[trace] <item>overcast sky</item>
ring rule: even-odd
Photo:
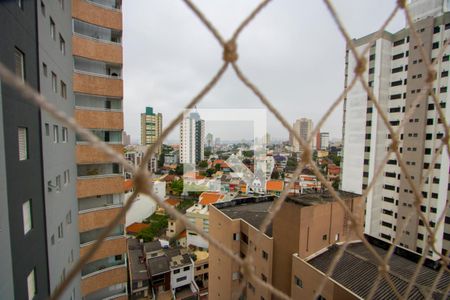
[[[311,118],[315,124],[343,89],[345,46],[343,39],[322,1],[273,0],[242,33],[238,41],[239,64],[244,72],[276,106],[290,123],[301,117]],[[180,0],[132,0],[123,1],[124,93],[125,130],[130,133],[134,142],[139,142],[140,132],[140,114],[148,105],[163,114],[163,126],[169,123],[184,106],[198,93],[217,71],[222,63],[222,51],[217,42],[188,7]],[[335,0],[334,4],[352,37],[357,38],[376,31],[394,8],[396,0]],[[262,108],[260,102],[236,77],[230,67],[223,78],[198,106],[198,108]],[[203,0],[195,2],[221,33],[227,40],[240,22],[259,2],[247,0]],[[206,129],[223,140],[248,138],[248,130],[239,130],[239,126],[223,126]],[[332,137],[341,138],[342,120],[342,111],[340,107],[329,119],[321,131],[328,131]],[[273,140],[287,139],[288,134],[272,115],[268,115],[268,130]],[[396,31],[404,25],[404,16],[400,13],[388,28],[389,31]],[[178,129],[170,135],[169,140],[178,142]]]

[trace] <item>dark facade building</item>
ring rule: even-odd
[[[40,109],[23,99],[18,91],[1,82],[0,89],[0,234],[1,241],[0,252],[0,264],[2,268],[0,275],[0,294],[2,299],[47,299],[49,295],[49,278],[47,266],[48,262],[46,242],[46,222],[43,185],[43,171],[40,128]],[[36,1],[11,1],[0,1],[0,61],[8,68],[14,72],[33,88],[38,89],[39,83]]]

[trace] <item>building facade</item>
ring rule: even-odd
[[[347,240],[353,240],[357,238],[347,222],[348,216],[340,205],[327,193],[317,193],[288,197],[266,232],[262,233],[259,229],[273,202],[275,196],[248,197],[215,204],[210,206],[209,214],[210,224],[209,233],[223,245],[243,258],[252,255],[255,273],[262,279],[287,295],[291,295],[291,278],[293,261],[292,256],[296,253],[302,258],[307,257],[328,246]],[[245,286],[243,293],[247,299],[272,299],[270,291],[261,287],[251,280],[244,278],[240,271],[239,265],[211,244],[209,250],[209,296],[213,299],[239,299],[241,283]],[[361,196],[350,193],[340,192],[341,197],[353,214],[362,215],[363,205]]]
[[[189,115],[185,116],[180,125],[180,141],[181,145],[180,152],[180,162],[184,164],[195,164],[204,159],[205,137],[205,121],[201,119],[199,114],[196,112],[191,112]]]
[[[320,150],[320,149],[325,150],[327,150],[329,147],[329,139],[330,137],[328,132],[321,132],[320,135],[320,141],[318,146],[317,144],[317,149]]]
[[[46,225],[46,212],[44,184],[43,156],[41,136],[41,110],[23,98],[20,92],[1,81],[0,90],[0,236],[2,240],[0,244],[0,263],[2,267],[0,274],[0,296],[6,299],[48,299],[50,290],[49,279],[47,234]],[[1,1],[0,6],[0,38],[2,42],[0,49],[0,61],[33,88],[39,91],[39,59],[38,32],[36,27],[38,23],[37,6],[34,1]]]
[[[311,119],[304,118],[300,118],[295,121],[293,125],[293,129],[302,139],[306,141],[310,136],[313,128],[313,124]],[[292,136],[291,139],[292,139],[293,151],[296,152],[301,152],[302,150],[299,142]],[[315,139],[312,139],[311,144],[311,146],[315,145]]]
[[[122,53],[122,16],[120,0],[72,0],[73,35],[72,40],[72,50],[74,67],[73,80],[73,88],[75,100],[75,119],[80,125],[91,130],[103,141],[107,143],[119,153],[123,153],[122,137],[123,125],[123,113],[122,108],[123,92],[122,69],[123,62]],[[79,212],[80,257],[84,255],[92,246],[98,235],[119,212],[123,204],[124,179],[121,166],[113,161],[101,151],[87,144],[81,137],[77,137],[76,151],[77,175],[77,193]],[[91,299],[98,299],[110,297],[117,299],[127,299],[126,239],[124,230],[125,218],[123,218],[106,239],[100,248],[82,269],[81,292],[82,296]]]
[[[432,228],[437,229],[435,247],[444,254],[450,249],[450,213],[447,208],[449,173],[449,156],[436,151],[444,135],[443,125],[431,96],[425,96],[426,91],[421,89],[426,83],[428,71],[416,39],[410,32],[410,28],[405,28],[395,33],[385,32],[372,44],[366,58],[370,66],[364,75],[367,82],[394,130],[398,129],[402,121],[404,126],[398,136],[400,140],[399,150],[414,184],[417,187],[436,154],[438,160],[431,167],[431,173],[420,191],[424,198],[421,209],[428,219]],[[371,181],[377,168],[381,164],[392,141],[391,137],[379,114],[360,83],[356,83],[355,87],[348,93],[344,103],[344,118],[343,135],[344,139],[342,189],[361,194]],[[402,172],[395,156],[391,155],[383,169],[383,176],[378,179],[367,197],[365,220],[365,233],[386,242],[393,242],[406,217],[411,213],[412,217],[406,225],[399,246],[408,251],[422,255],[426,254],[429,259],[436,260],[440,257],[434,252],[423,253],[428,239],[427,230],[415,211],[412,189]],[[418,35],[422,41],[424,51],[430,61],[435,61],[443,44],[450,36],[450,15],[446,1],[423,1],[417,0],[411,2],[410,7]],[[450,54],[447,48],[443,58],[436,62],[437,77],[432,86],[448,119],[450,111],[446,106],[449,82]],[[357,62],[347,50],[346,63],[346,78],[351,78]],[[359,51],[366,47],[374,34],[353,41]],[[446,210],[445,224],[438,224],[438,217]],[[403,121],[405,115],[414,107],[414,111],[409,119]],[[426,99],[415,103],[417,96]]]
[[[146,107],[146,112],[141,114],[141,145],[148,146],[152,146],[158,140],[161,135],[162,131],[162,113],[154,113],[153,108],[151,107]],[[158,148],[158,153],[161,153],[161,145]]]

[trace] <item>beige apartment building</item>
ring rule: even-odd
[[[120,0],[72,0],[73,34],[72,38],[74,67],[73,80],[73,88],[75,99],[75,119],[80,125],[91,130],[103,141],[107,143],[119,153],[123,153],[122,137],[123,125],[123,113],[122,108],[123,92],[122,69],[123,62],[122,49],[122,16]],[[81,257],[90,249],[100,233],[119,212],[123,204],[124,180],[121,167],[101,151],[90,146],[81,138],[77,136],[76,159],[78,171],[77,186],[77,194],[79,210],[80,253]],[[121,220],[105,240],[100,248],[82,269],[81,293],[84,299],[102,299],[106,298],[127,299],[127,278],[126,255],[127,250],[124,229],[125,218]]]
[[[310,136],[313,129],[313,123],[311,119],[305,118],[300,118],[295,121],[293,125],[293,129],[300,137],[306,141]],[[296,152],[302,152],[302,150],[299,142],[292,136],[291,139],[291,143],[293,147],[293,151]],[[315,139],[313,139],[312,143],[311,141],[311,146],[315,146]]]
[[[343,208],[326,192],[316,194],[304,194],[288,198],[265,233],[260,232],[258,228],[267,214],[275,198],[274,196],[251,197],[235,199],[229,202],[217,203],[210,206],[210,234],[226,247],[245,258],[251,255],[253,259],[254,270],[260,278],[288,295],[291,295],[291,273],[293,261],[292,256],[296,253],[302,258],[307,257],[326,247],[345,240],[356,240],[357,238],[349,226],[348,217]],[[254,282],[243,277],[237,264],[212,245],[209,250],[210,255],[209,286],[209,295],[214,299],[238,299],[240,295],[240,284],[245,284],[244,293],[248,299],[275,299],[269,291],[260,287]],[[352,212],[357,215],[363,217],[363,204],[360,195],[344,192],[340,192],[341,197]]]
[[[154,113],[153,108],[151,107],[146,107],[146,112],[141,114],[141,145],[150,146],[154,144],[159,138],[162,132],[162,113]],[[158,149],[158,153],[161,154],[161,145]]]

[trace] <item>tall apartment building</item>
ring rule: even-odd
[[[196,112],[191,112],[190,114],[184,117],[180,125],[180,141],[181,145],[180,154],[180,162],[184,164],[195,164],[204,159],[205,135],[205,121],[201,119],[199,114]]]
[[[6,267],[2,275],[2,286],[0,290],[1,297],[21,299],[40,299],[47,298],[65,278],[67,272],[78,258],[79,246],[78,222],[75,216],[77,209],[75,182],[76,171],[75,158],[75,134],[44,111],[24,101],[15,91],[4,85],[2,89],[2,106],[4,110],[2,136],[2,145],[10,145],[2,150],[2,172],[4,197],[2,203],[2,229],[2,239],[6,248],[2,248],[2,265]],[[10,1],[1,4],[0,9],[2,23],[1,38],[3,42],[1,49],[1,60],[60,110],[72,117],[74,102],[72,90],[71,23],[71,8],[63,1],[43,1]],[[80,277],[72,281],[61,297],[67,299],[80,298]],[[33,248],[33,256],[26,252]]]
[[[355,240],[356,236],[347,223],[348,217],[341,206],[327,193],[321,194],[307,194],[288,197],[266,232],[262,233],[259,229],[262,222],[268,213],[273,202],[275,196],[248,197],[214,204],[209,206],[209,233],[223,245],[243,258],[252,255],[255,272],[260,278],[286,294],[291,295],[293,260],[293,255],[297,254],[301,258],[305,258],[333,244],[347,240]],[[240,299],[241,283],[245,286],[243,293],[245,299],[273,299],[270,291],[261,287],[241,274],[239,265],[211,244],[209,250],[209,298],[214,299]],[[350,193],[340,192],[341,197],[353,213],[362,216],[363,210],[363,205],[361,196]]]
[[[399,134],[400,141],[399,149],[414,184],[418,187],[435,154],[439,156],[421,191],[424,199],[421,209],[428,219],[431,227],[437,230],[435,247],[446,254],[450,248],[450,213],[447,208],[449,176],[449,156],[436,151],[444,135],[443,125],[431,96],[415,105],[415,110]],[[370,65],[364,77],[378,100],[392,127],[396,130],[405,116],[410,110],[416,97],[427,91],[420,90],[426,82],[428,72],[416,39],[407,27],[395,33],[384,32],[371,46],[366,58]],[[344,103],[344,115],[343,138],[344,139],[342,189],[361,194],[373,178],[375,170],[381,164],[391,142],[391,137],[379,114],[360,83],[348,93]],[[382,176],[376,183],[366,198],[365,233],[386,242],[393,242],[406,216],[412,213],[412,217],[408,223],[399,242],[399,247],[414,253],[423,254],[428,237],[425,227],[415,211],[413,194],[395,156],[391,155],[383,169]],[[435,60],[445,40],[450,39],[450,16],[446,1],[424,1],[416,0],[409,4],[417,32],[422,41],[424,51],[430,60]],[[450,110],[446,107],[449,85],[450,51],[447,49],[443,58],[436,62],[437,77],[433,87],[447,118],[450,116]],[[352,54],[347,51],[346,62],[346,81],[352,77],[356,63]],[[365,48],[374,34],[354,40],[358,50]],[[446,210],[445,224],[438,225],[438,217]],[[432,260],[437,260],[440,256],[428,250],[427,257]]]
[[[72,40],[74,66],[73,81],[73,88],[75,100],[75,119],[80,125],[93,131],[99,138],[107,143],[119,153],[123,153],[122,137],[123,123],[122,101],[123,97],[122,64],[122,16],[120,0],[72,0],[73,33]],[[81,138],[77,136],[76,159],[78,175],[77,182],[77,193],[79,212],[80,257],[84,255],[92,246],[98,235],[107,225],[114,216],[118,214],[123,205],[124,180],[121,167],[101,151],[90,146]],[[101,299],[106,298],[127,299],[126,239],[124,232],[125,219],[122,219],[103,243],[101,247],[82,269],[81,276],[81,295],[87,299]]]
[[[76,195],[76,176],[77,172],[75,158],[75,133],[45,111],[41,110],[40,125],[41,129],[43,173],[47,236],[48,261],[50,293],[64,280],[66,274],[79,258],[79,238],[77,216],[78,205]],[[42,0],[36,3],[38,9],[37,14],[40,92],[47,100],[69,116],[73,116],[75,103],[72,87],[72,27],[71,7],[70,2],[61,0],[57,1]],[[66,299],[75,299],[80,297],[80,276],[67,287],[62,297]]]
[[[313,124],[311,119],[304,118],[300,118],[295,121],[293,125],[293,130],[300,135],[300,137],[306,141],[310,136],[311,133],[313,129]],[[301,152],[302,150],[299,142],[292,136],[291,139],[292,139],[292,143],[294,150],[294,152]],[[314,138],[311,143],[312,147],[315,143]]]
[[[320,149],[325,150],[329,148],[329,132],[321,132],[320,135],[320,142],[318,146],[317,144],[317,149],[320,150]]]
[[[41,134],[40,122],[41,118],[40,109],[23,99],[19,92],[2,82],[0,88],[0,227],[0,264],[2,268],[0,275],[0,296],[5,299],[47,299],[50,291],[49,280],[44,182],[43,157]],[[38,33],[36,27],[38,23],[37,7],[35,1],[1,1],[0,6],[0,61],[33,88],[39,91]]]
[[[161,135],[162,131],[162,113],[154,113],[152,107],[146,107],[146,112],[141,114],[141,145],[152,146],[158,139]],[[158,153],[161,153],[161,145],[158,149]]]

